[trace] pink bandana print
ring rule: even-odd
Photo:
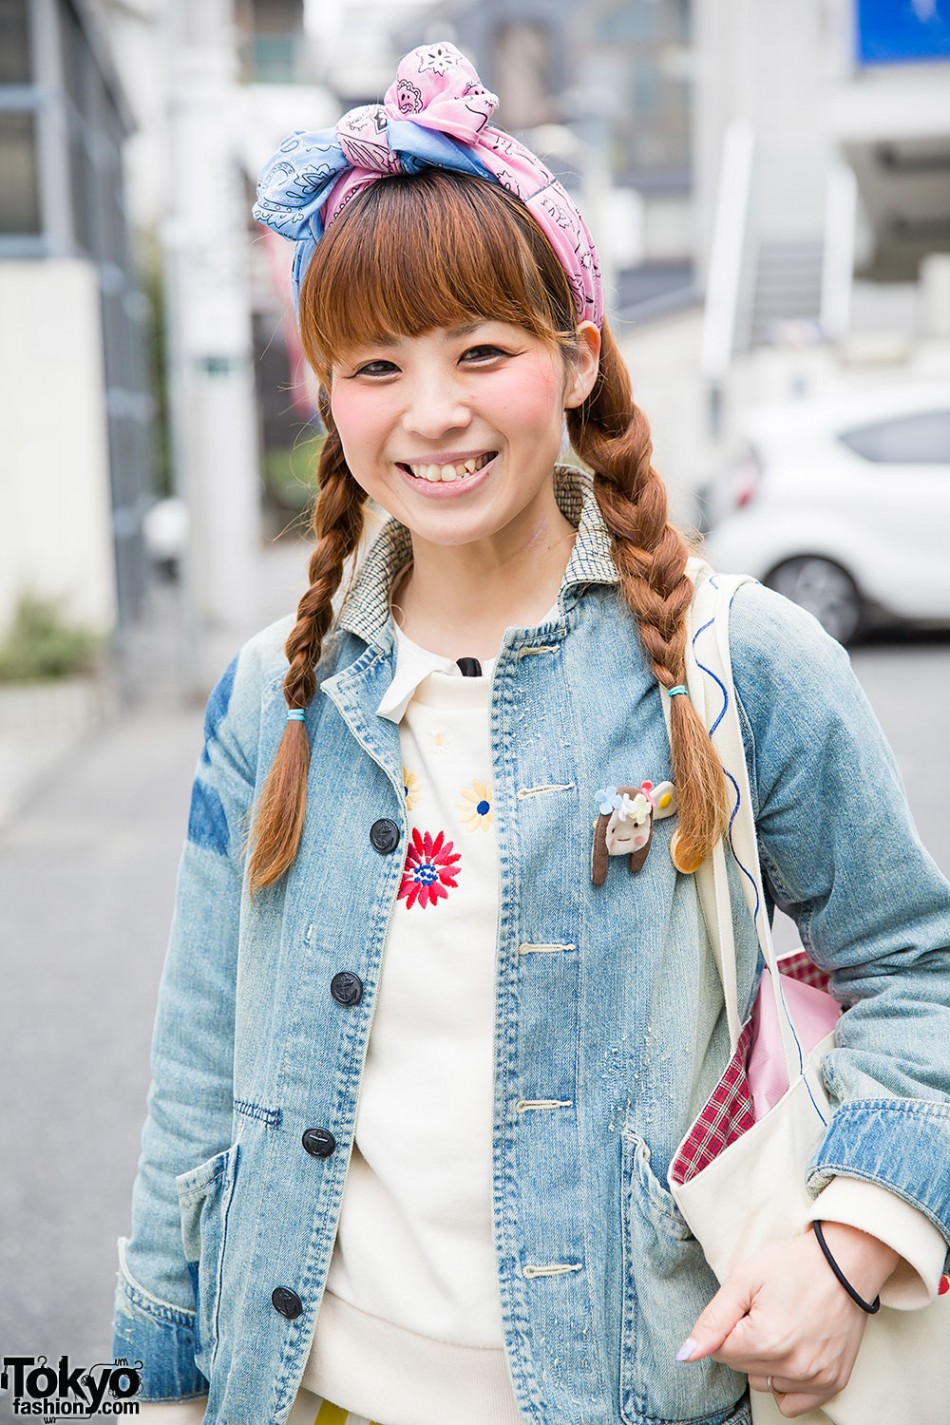
[[[470,61],[451,43],[443,42],[418,47],[403,58],[381,105],[365,105],[349,111],[337,124],[336,135],[347,161],[352,165],[333,185],[326,198],[323,221],[328,225],[352,197],[379,177],[405,170],[389,145],[388,121],[407,121],[446,136],[471,149],[472,155],[505,187],[523,200],[545,233],[569,279],[578,318],[601,325],[604,313],[601,275],[594,241],[583,217],[564,188],[536,155],[507,133],[488,126],[499,101],[496,96],[485,88]]]
[[[484,88],[474,67],[454,45],[441,43],[420,47],[409,54],[399,63],[396,79],[386,92],[383,108],[391,118],[409,118],[420,125],[449,135],[468,145],[474,144],[498,105],[498,97]]]
[[[456,877],[460,869],[461,855],[453,852],[453,842],[445,840],[445,833],[441,831],[434,837],[427,830],[424,834],[414,827],[397,899],[405,898],[407,909],[418,904],[422,909],[448,897],[447,887],[454,889],[457,885]]]

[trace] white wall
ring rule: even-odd
[[[756,158],[764,190],[757,195],[765,230],[822,229],[822,160],[830,154],[822,107],[831,75],[840,69],[839,36],[831,31],[830,20],[839,1],[801,0],[794,4],[781,4],[776,0],[696,0],[694,7],[696,60],[693,129],[699,268],[705,275],[712,233],[724,135],[733,120],[746,120],[756,133]],[[817,189],[811,174],[813,168],[818,177]]]
[[[634,399],[650,423],[653,444],[653,465],[663,479],[669,492],[671,513],[676,521],[688,523],[694,518],[693,491],[714,470],[720,447],[710,439],[706,426],[705,384],[701,373],[702,311],[697,306],[641,326],[630,323],[616,323],[613,330],[632,377]]]
[[[66,617],[106,634],[117,619],[99,293],[95,268],[85,261],[0,262],[0,637],[7,631],[21,592],[30,591],[44,597],[63,597]]]

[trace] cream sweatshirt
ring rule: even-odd
[[[519,1425],[505,1354],[491,1218],[491,1174],[495,953],[498,898],[498,861],[492,797],[488,707],[493,663],[484,664],[482,677],[464,677],[453,661],[422,650],[400,633],[397,673],[376,711],[399,725],[410,834],[403,876],[388,935],[359,1099],[355,1137],[333,1257],[303,1386],[361,1415],[419,1425]]]

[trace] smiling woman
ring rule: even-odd
[[[506,627],[537,622],[555,598],[574,533],[555,500],[552,473],[561,443],[564,413],[587,398],[597,376],[601,333],[588,321],[578,329],[575,350],[566,356],[520,327],[486,321],[463,331],[437,330],[359,349],[332,374],[329,407],[350,474],[360,487],[413,533],[413,561],[396,593],[404,631],[421,645],[447,655],[463,647],[482,660],[493,657]]]
[[[436,652],[491,656],[507,626],[536,622],[548,609],[570,555],[575,529],[556,499],[552,477],[566,416],[572,445],[595,471],[595,490],[626,599],[661,687],[672,688],[682,680],[686,614],[691,598],[687,541],[668,521],[666,490],[652,467],[649,424],[632,399],[629,377],[601,311],[596,255],[579,240],[569,259],[554,249],[573,206],[549,174],[540,191],[557,190],[563,204],[534,209],[501,182],[440,167],[407,174],[387,172],[352,190],[308,259],[299,281],[299,318],[303,348],[320,381],[320,409],[329,434],[320,461],[311,586],[287,649],[291,664],[284,687],[289,706],[304,706],[314,696],[320,602],[328,601],[340,581],[361,505],[368,492],[412,534],[412,559],[391,592],[405,631]],[[705,731],[684,699],[673,704],[672,755],[683,789],[673,855],[681,870],[694,870],[721,831],[725,814],[722,776]],[[289,726],[259,807],[251,865],[252,884],[267,884],[291,864],[303,822],[308,746],[299,729]],[[401,467],[442,465],[483,453],[493,456],[482,474],[453,482],[421,480]],[[585,295],[584,279],[594,280],[595,299]]]
[[[488,123],[496,102],[460,52],[445,42],[407,54],[382,105],[350,111],[331,132],[291,134],[261,174],[256,215],[292,239],[302,343],[318,377],[324,425],[308,584],[296,610],[242,647],[211,698],[156,1025],[155,1073],[117,1299],[115,1354],[143,1362],[143,1415],[194,1406],[206,1425],[486,1425],[751,1424],[754,1409],[828,1425],[824,1410],[849,1379],[871,1304],[921,1306],[935,1291],[950,1234],[948,1012],[950,893],[917,843],[888,752],[841,652],[802,611],[757,585],[738,590],[727,633],[735,697],[712,669],[715,715],[703,722],[695,661],[687,671],[687,617],[715,581],[670,522],[646,422],[604,316],[596,249],[576,206],[537,157]],[[809,1172],[794,1174],[802,1211],[785,1236],[718,1282],[666,1184],[699,1107],[725,1083],[730,1113],[713,1097],[717,1134],[759,1128],[743,1098],[737,1017],[755,993],[760,953],[753,916],[734,910],[735,965],[728,1010],[695,870],[726,854],[726,777],[710,735],[726,714],[747,773],[769,896],[795,916],[847,1013],[824,1072],[831,1117]],[[370,497],[390,516],[357,563]],[[564,428],[586,470],[558,462]],[[820,1216],[833,1271],[809,1225]]]

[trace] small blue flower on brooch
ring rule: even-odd
[[[609,857],[630,854],[629,870],[637,874],[645,863],[652,841],[654,821],[673,815],[677,809],[675,789],[671,782],[665,781],[655,786],[648,780],[638,786],[608,787],[596,791],[599,815],[594,824],[594,839],[592,851],[592,883],[600,886],[606,881]]]

